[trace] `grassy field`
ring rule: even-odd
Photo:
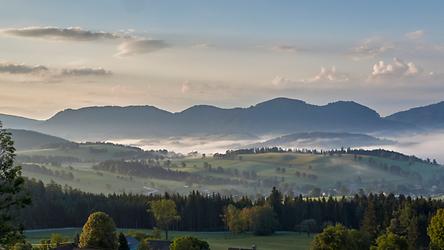
[[[306,235],[292,232],[278,232],[272,236],[256,236],[249,234],[245,234],[237,236],[234,236],[227,232],[184,232],[174,231],[170,233],[172,238],[180,236],[193,236],[206,241],[209,243],[212,250],[225,250],[229,247],[250,247],[254,244],[261,250],[303,250],[308,249],[312,238]],[[50,238],[51,233],[57,233],[61,234],[65,237],[72,239],[80,230],[79,228],[69,228],[67,229],[35,230],[29,231],[25,231],[26,239],[32,243],[37,243],[42,239]],[[118,231],[128,232],[132,229],[122,229]],[[136,230],[149,233],[149,230]]]
[[[369,156],[362,156],[358,160],[351,154],[333,155],[320,155],[296,153],[278,153],[246,154],[234,159],[229,160],[215,159],[210,156],[203,158],[173,158],[169,169],[188,172],[204,176],[212,176],[225,180],[231,184],[219,185],[214,185],[206,183],[191,183],[187,180],[179,181],[134,176],[130,177],[92,169],[92,166],[104,160],[119,159],[119,155],[133,149],[110,145],[99,144],[95,145],[82,145],[77,149],[70,150],[62,149],[36,149],[17,152],[19,156],[69,156],[81,159],[79,163],[66,163],[61,166],[46,165],[50,170],[71,172],[74,176],[74,180],[67,180],[59,177],[45,175],[25,170],[23,175],[40,180],[46,183],[53,181],[85,191],[96,193],[120,193],[124,192],[143,193],[147,190],[157,190],[161,193],[166,192],[175,192],[186,194],[193,190],[198,190],[202,192],[218,192],[224,194],[247,194],[252,195],[267,194],[272,186],[277,186],[282,190],[306,193],[315,186],[323,190],[337,188],[338,183],[352,189],[371,187],[377,187],[378,183],[385,183],[394,186],[401,185],[421,184],[410,178],[385,171],[371,165],[370,161],[389,166],[397,166],[406,171],[419,174],[425,182],[435,176],[442,175],[442,167],[432,166],[424,163],[403,161]],[[244,177],[245,172],[254,172],[258,178],[248,178]],[[372,192],[388,191],[381,189]],[[212,172],[207,168],[211,164]]]

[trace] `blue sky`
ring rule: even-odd
[[[70,1],[30,1],[0,1],[0,49],[4,52],[0,56],[0,87],[4,90],[0,94],[0,113],[9,113],[45,118],[61,109],[97,105],[115,105],[148,104],[178,112],[190,105],[205,103],[226,107],[245,106],[277,96],[286,96],[317,104],[323,104],[340,99],[353,100],[369,106],[384,114],[408,107],[440,101],[444,95],[441,66],[444,62],[444,32],[441,27],[444,22],[444,3],[440,1],[267,1],[263,0],[211,1],[134,0]]]

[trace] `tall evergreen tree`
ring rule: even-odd
[[[409,250],[414,250],[418,249],[419,231],[418,219],[417,216],[413,216],[410,220],[409,227],[408,225],[407,232],[407,239],[409,247]]]
[[[369,196],[368,202],[364,215],[361,226],[361,230],[365,232],[370,236],[371,240],[374,240],[378,234],[377,224],[376,217],[376,213],[373,198],[372,200]]]
[[[283,196],[281,192],[275,187],[274,186],[271,192],[271,193],[267,199],[267,202],[269,205],[273,210],[278,219],[278,221],[282,221],[283,201]]]

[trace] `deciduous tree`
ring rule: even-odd
[[[0,248],[3,246],[11,246],[23,238],[19,225],[16,219],[18,210],[24,207],[30,203],[30,199],[23,192],[24,179],[21,176],[21,167],[14,165],[15,149],[10,133],[3,129],[0,121]]]
[[[434,249],[444,249],[444,209],[439,209],[436,213],[432,218],[427,229],[428,236],[430,237],[431,247]]]
[[[80,240],[79,247],[82,248],[105,249],[113,250],[117,249],[118,245],[116,233],[116,229],[115,224],[111,217],[106,214],[102,212],[95,212],[89,216],[87,221],[83,227],[82,232],[80,236]]]
[[[165,237],[167,241],[168,239],[168,231],[170,226],[175,222],[181,219],[177,212],[175,203],[173,200],[165,199],[160,199],[162,200],[158,200],[150,202],[150,207],[149,211],[152,212],[153,215],[155,219],[157,226],[161,229],[165,231]]]

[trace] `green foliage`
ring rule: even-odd
[[[432,248],[437,249],[444,249],[444,209],[439,209],[436,213],[432,218],[427,229],[428,236],[430,237],[431,245]]]
[[[151,236],[153,239],[161,239],[161,230],[159,228],[155,227],[154,226]]]
[[[194,237],[186,236],[188,237],[182,237],[176,238],[173,242],[170,247],[170,250],[208,250],[210,249],[209,244],[205,241],[200,240]]]
[[[367,206],[365,211],[364,216],[362,221],[361,230],[368,234],[371,239],[375,239],[378,234],[378,228],[376,214],[375,205],[373,199],[369,198]]]
[[[302,232],[306,232],[308,236],[309,235],[312,233],[317,232],[318,225],[317,224],[316,220],[312,219],[308,219],[304,220],[298,225],[297,226],[298,231]]]
[[[233,233],[234,234],[238,234],[243,232],[247,230],[248,228],[248,220],[244,218],[246,217],[242,215],[242,211],[234,206],[234,205],[230,204],[225,208],[224,213],[224,221],[229,231]]]
[[[149,242],[145,239],[143,240],[141,240],[138,246],[137,250],[150,250],[148,243]]]
[[[414,250],[418,249],[419,243],[420,231],[419,224],[419,220],[410,203],[406,203],[400,210],[395,213],[394,218],[391,218],[390,225],[387,229],[387,231],[392,233],[398,236],[400,236],[406,239],[408,243],[408,250]]]
[[[277,221],[276,220],[274,212],[272,208],[268,206],[256,206],[249,209],[249,226],[251,231],[256,235],[269,235],[273,234],[276,228]]]
[[[26,242],[24,243],[16,243],[12,248],[12,250],[31,250],[33,249],[31,244]]]
[[[370,240],[366,234],[359,231],[347,228],[340,224],[336,224],[335,226],[328,226],[319,234],[315,237],[312,243],[311,248],[313,250],[350,250],[363,249],[361,250],[369,249],[370,244]]]
[[[117,249],[118,245],[116,234],[116,229],[115,224],[111,217],[106,214],[102,212],[96,212],[91,214],[82,229],[82,232],[80,236],[79,248],[88,248],[107,249],[112,250]]]
[[[249,208],[245,208],[241,210],[230,204],[231,205],[227,206],[224,212],[224,220],[227,227],[233,234],[238,234],[244,232],[248,230],[252,231],[256,235],[269,235],[273,234],[276,228],[277,223],[273,209],[269,205],[261,206],[256,206]]]
[[[283,200],[283,196],[281,192],[275,187],[273,187],[271,193],[268,198],[267,201],[267,202],[269,205],[273,210],[275,214],[278,218],[281,218],[282,214],[283,204],[282,205]]]
[[[118,238],[118,250],[128,250],[130,249],[128,245],[128,243],[124,234],[123,233],[119,233]]]
[[[160,199],[162,200],[151,201],[150,203],[150,207],[149,211],[152,212],[153,215],[156,221],[157,226],[161,229],[165,230],[166,240],[168,240],[168,231],[170,226],[175,222],[180,220],[180,217],[177,212],[175,203],[173,200],[165,199]]]
[[[15,151],[14,144],[9,133],[4,130],[0,121],[0,246],[10,246],[19,241],[23,238],[21,231],[16,219],[18,210],[30,203],[30,199],[23,193],[23,188],[24,180],[21,176],[21,168],[14,165]]]
[[[73,242],[75,246],[78,246],[80,241],[80,234],[78,233],[77,232],[73,239]]]
[[[378,250],[403,250],[408,249],[408,243],[405,237],[397,235],[391,232],[387,232],[376,239],[376,246],[371,249]]]
[[[64,243],[68,242],[69,241],[65,236],[64,238],[61,234],[55,233],[56,234],[52,234],[50,238],[50,246],[54,248],[60,246]]]

